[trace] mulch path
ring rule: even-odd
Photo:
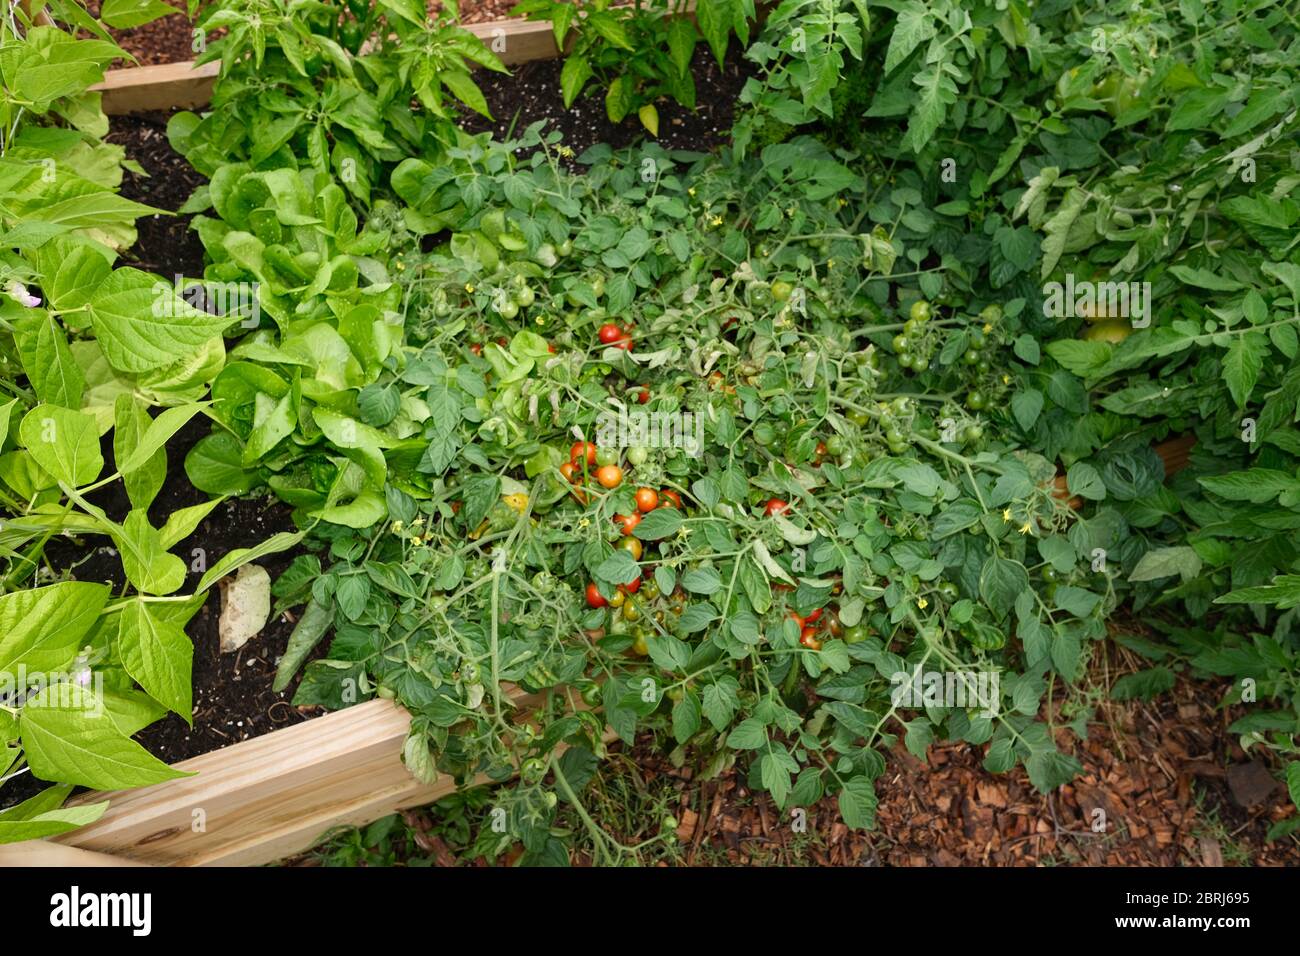
[[[1061,730],[1057,745],[1079,758],[1086,773],[1050,796],[1035,792],[1022,768],[1001,776],[981,769],[982,749],[960,744],[931,747],[927,766],[898,745],[876,785],[879,801],[877,829],[868,833],[849,831],[841,822],[833,798],[808,809],[806,837],[795,833],[765,795],[750,793],[739,773],[693,787],[689,770],[677,770],[655,751],[637,757],[647,777],[674,777],[681,791],[679,836],[689,843],[685,862],[838,866],[961,866],[1080,865],[1130,866],[1227,865],[1244,862],[1272,866],[1300,866],[1300,846],[1292,839],[1264,842],[1270,823],[1293,813],[1282,787],[1263,766],[1241,752],[1217,703],[1224,688],[1181,680],[1172,693],[1151,702],[1105,703],[1085,742]],[[1092,832],[1097,809],[1105,813],[1105,833]]]

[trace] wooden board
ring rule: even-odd
[[[109,116],[140,112],[199,108],[209,102],[220,66],[216,61],[196,68],[191,60],[178,63],[113,70],[106,73],[104,82],[91,89],[102,92],[102,107]],[[530,22],[517,19],[508,19],[466,25],[466,29],[475,34],[507,65],[511,65],[556,57],[558,53],[550,22]]]
[[[389,701],[375,700],[174,764],[177,769],[197,774],[134,790],[85,794],[71,802],[80,803],[109,799],[110,807],[97,822],[52,840],[0,846],[0,865],[79,865],[73,857],[54,856],[67,847],[90,851],[86,866],[108,854],[127,863],[181,866],[265,864],[309,849],[332,827],[364,824],[400,809],[434,802],[458,790],[455,779],[445,776],[430,784],[419,784],[402,763],[401,752],[410,722],[409,713]],[[539,698],[513,686],[506,694],[522,714]],[[490,782],[482,775],[473,784]]]
[[[139,112],[198,108],[208,103],[221,65],[215,62],[196,67],[189,61],[178,63],[147,66],[107,71],[104,82],[91,88],[102,93],[102,109],[109,115],[120,115]]]
[[[102,867],[106,868],[129,867],[138,867],[146,865],[119,857],[40,840],[34,840],[21,843],[0,846],[0,867]]]

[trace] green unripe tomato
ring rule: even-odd
[[[596,459],[598,466],[606,466],[618,464],[619,459],[619,455],[617,450],[612,448],[601,448],[597,450]]]
[[[920,323],[926,322],[931,316],[931,307],[928,301],[924,300],[916,300],[910,307],[909,314],[912,319]]]
[[[627,452],[627,459],[629,463],[634,466],[638,466],[644,464],[648,457],[648,452],[646,448],[641,446],[632,446]]]

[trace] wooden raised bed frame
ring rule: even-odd
[[[386,700],[375,700],[177,763],[177,768],[197,775],[134,790],[81,796],[73,802],[91,802],[111,797],[110,807],[97,822],[55,839],[0,846],[0,866],[261,865],[307,850],[332,827],[364,824],[399,809],[431,803],[456,791],[455,781],[445,776],[428,785],[417,782],[400,759],[411,717],[401,708]],[[104,111],[111,115],[204,106],[209,100],[218,70],[216,62],[197,68],[188,62],[111,71],[100,86]],[[558,56],[550,24],[505,20],[466,26],[486,42],[505,41],[498,54],[507,65]],[[1180,437],[1156,446],[1170,474],[1184,466],[1194,440]],[[509,696],[524,710],[533,700],[517,687]]]

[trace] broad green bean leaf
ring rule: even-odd
[[[119,731],[114,723],[103,711],[103,704],[89,691],[70,683],[47,687],[28,701],[23,708],[19,723],[20,735],[32,773],[40,778],[105,790],[124,789],[148,785],[191,775],[171,768]]]
[[[252,547],[233,550],[225,555],[204,574],[195,590],[196,593],[205,591],[221,578],[244,565],[267,555],[278,553],[296,546],[306,536],[306,530],[296,532],[280,532]]]
[[[81,408],[85,384],[85,378],[70,349],[65,333],[51,314],[42,310],[34,311],[16,323],[15,339],[23,367],[33,390],[41,401],[73,409]]]
[[[123,474],[127,474],[141,467],[165,446],[166,442],[196,414],[205,407],[208,403],[193,403],[164,409],[156,418],[151,419],[125,461],[118,460],[118,468]]]
[[[104,521],[119,550],[124,570],[129,580],[142,592],[153,595],[165,595],[173,593],[184,584],[187,570],[184,560],[167,552],[161,541],[160,533],[152,525],[145,510],[137,508],[130,511],[120,526]]]
[[[125,668],[132,678],[155,700],[180,716],[192,727],[192,693],[190,676],[194,646],[181,627],[154,615],[149,604],[138,598],[121,610],[119,618],[118,650]]]
[[[0,672],[11,672],[23,664],[31,671],[56,671],[72,662],[83,638],[94,624],[111,594],[107,585],[70,581],[36,588],[15,591],[0,596]]]
[[[119,394],[115,402],[115,421],[113,437],[114,460],[120,463],[128,461],[140,447],[142,437],[150,425],[151,419],[142,403],[132,393]],[[161,488],[166,476],[166,455],[160,446],[142,457],[128,469],[118,464],[129,499],[134,508],[147,510]]]
[[[100,18],[107,25],[119,30],[135,28],[178,12],[175,8],[158,0],[105,0],[100,10]]]
[[[114,271],[94,293],[89,302],[93,327],[104,354],[115,368],[132,373],[145,372],[177,361],[204,345],[231,324],[232,318],[213,315],[195,308],[178,295],[173,287],[155,276],[130,268],[122,268]]]
[[[40,839],[71,831],[99,819],[110,804],[106,801],[67,808],[61,806],[73,789],[67,784],[48,788],[14,806],[0,812],[0,844]]]
[[[225,499],[215,498],[210,501],[176,510],[169,514],[163,526],[159,531],[160,546],[168,550],[193,533],[197,527],[210,512]]]
[[[72,489],[92,483],[101,473],[104,462],[100,451],[98,427],[94,416],[53,405],[38,405],[24,417],[19,430],[20,439],[38,464],[57,481]]]

